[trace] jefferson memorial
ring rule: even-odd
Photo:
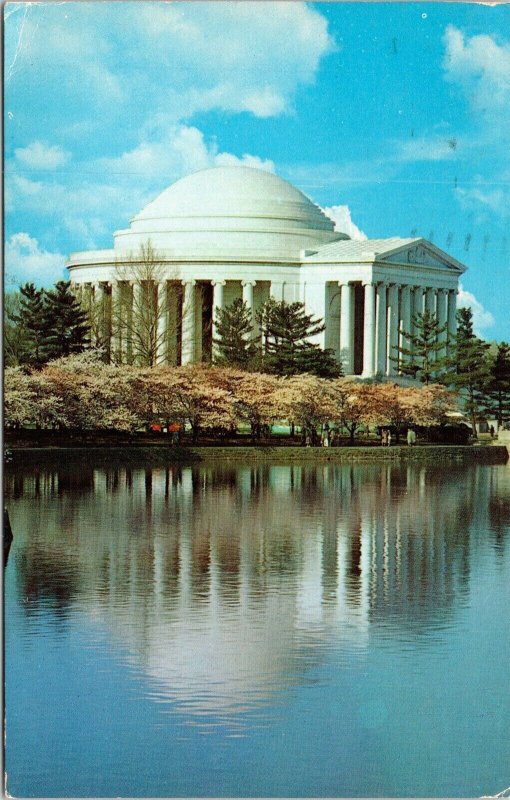
[[[445,349],[455,332],[456,293],[464,266],[424,238],[353,239],[338,230],[322,210],[290,183],[266,171],[233,165],[202,170],[178,180],[138,213],[126,229],[115,231],[113,249],[72,253],[67,264],[74,290],[89,313],[100,308],[101,334],[91,328],[98,344],[101,340],[116,363],[131,363],[135,358],[135,312],[149,305],[157,309],[154,337],[157,363],[183,364],[211,360],[217,310],[242,297],[254,318],[254,338],[258,335],[254,313],[270,297],[288,302],[302,301],[308,313],[325,321],[325,331],[313,338],[319,345],[333,349],[346,375],[370,377],[398,375],[396,356],[404,334],[411,331],[413,315],[427,310],[436,315],[441,327],[448,326],[442,336]]]

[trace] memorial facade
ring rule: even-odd
[[[303,302],[307,312],[325,321],[325,331],[313,338],[322,346],[332,348],[346,375],[391,377],[398,375],[398,348],[407,333],[413,331],[413,315],[428,309],[446,329],[441,335],[445,351],[455,332],[456,297],[459,278],[466,267],[424,238],[351,239],[347,234],[335,230],[334,224],[316,204],[285,180],[263,170],[231,166],[198,171],[174,183],[132,219],[129,228],[115,232],[113,249],[72,253],[67,264],[72,285],[84,306],[101,321],[93,326],[93,334],[117,363],[136,363],[141,328],[152,343],[155,363],[183,364],[211,360],[217,310],[242,297],[252,314],[254,339],[259,335],[254,314],[269,299]]]

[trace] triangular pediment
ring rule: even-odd
[[[457,273],[461,273],[465,271],[466,267],[455,259],[426,240],[420,240],[413,243],[397,248],[385,253],[379,253],[377,256],[377,261],[390,264],[406,265],[412,267],[424,267],[442,269],[440,270],[449,269]]]

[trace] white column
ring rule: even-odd
[[[192,280],[188,281],[183,281],[184,293],[183,298],[182,321],[182,340],[181,363],[184,364],[192,363],[195,358],[195,308],[196,310],[195,287],[196,281]]]
[[[457,328],[456,313],[456,300],[457,290],[453,289],[448,291],[447,305],[448,345],[449,355],[455,342]]]
[[[400,330],[399,340],[400,346],[407,349],[410,349],[410,344],[409,335],[411,332],[411,286],[403,286],[401,290],[400,319],[401,331]]]
[[[103,282],[94,282],[94,311],[96,346],[104,348],[105,346],[105,302]]]
[[[122,361],[122,340],[125,333],[123,329],[122,302],[121,285],[119,281],[113,281],[112,286],[111,308],[112,322],[113,346],[113,360],[119,365]]]
[[[382,375],[386,375],[386,366],[387,360],[386,356],[387,334],[387,284],[383,282],[377,285],[376,308],[376,329],[377,333],[376,338],[377,346],[376,361],[376,372]]]
[[[157,364],[163,364],[168,362],[168,348],[168,286],[166,280],[156,284],[155,288],[156,296],[155,301],[157,316]]]
[[[391,284],[389,288],[388,297],[388,313],[389,317],[388,346],[388,375],[396,375],[398,371],[398,364],[395,360],[398,356],[398,335],[399,313],[399,288],[398,284]]]
[[[364,286],[364,335],[363,344],[363,377],[370,377],[374,375],[375,371],[375,317],[376,289],[374,283],[366,283]]]
[[[425,298],[425,310],[429,312],[430,315],[435,315],[436,311],[435,304],[435,289],[429,287],[426,289]]]
[[[415,286],[413,293],[413,315],[414,317],[418,315],[423,314],[424,308],[424,300],[423,302],[424,288],[421,286]],[[415,331],[414,326],[413,328],[413,334]]]
[[[252,327],[253,329],[254,321],[254,303],[253,290],[256,283],[255,281],[246,281],[242,280],[242,296],[243,300],[246,304],[250,312]]]
[[[343,284],[339,282],[341,294],[340,338],[340,353],[344,374],[348,375],[352,374],[354,369],[353,336],[352,301],[353,292],[351,284]]]
[[[447,325],[447,292],[443,289],[439,289],[437,292],[437,317],[440,329]],[[446,354],[447,330],[445,329],[444,331],[439,333],[439,340],[444,346],[438,353],[438,358],[444,358]]]
[[[213,341],[217,338],[217,314],[218,310],[223,310],[224,304],[224,287],[226,283],[225,279],[220,281],[212,281],[213,290],[212,313],[212,327],[213,349],[213,354],[215,354],[217,349]]]

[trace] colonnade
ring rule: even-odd
[[[211,343],[217,336],[216,309],[222,309],[236,296],[242,298],[250,311],[255,331],[255,289],[257,282],[253,280],[228,281],[221,279],[202,281],[192,280],[104,281],[72,285],[78,298],[91,317],[93,344],[104,344],[112,360],[118,363],[135,363],[141,350],[151,350],[150,358],[145,357],[144,363],[185,364],[207,359],[211,354]],[[339,329],[335,336],[344,374],[396,376],[399,371],[398,357],[399,347],[410,347],[406,333],[414,333],[413,316],[426,310],[435,315],[441,328],[446,327],[440,335],[445,347],[439,354],[444,354],[456,331],[456,289],[430,287],[386,281],[356,282],[339,281],[340,301]],[[284,299],[284,282],[259,281],[257,306],[270,296],[278,300]],[[324,317],[327,331],[336,323],[327,315],[325,303]],[[208,345],[204,345],[204,320],[209,327]]]
[[[411,347],[406,333],[414,334],[413,316],[427,311],[436,316],[440,329],[446,326],[439,339],[444,342],[444,354],[456,331],[456,289],[436,288],[382,281],[359,284],[340,282],[340,317],[339,348],[345,374],[361,373],[365,378],[377,374],[392,376],[397,375],[399,370],[398,359],[399,347]],[[362,336],[362,367],[355,364],[355,338]],[[362,303],[355,304],[355,291],[362,286],[363,290]],[[362,318],[360,313],[357,309],[362,308]]]
[[[186,364],[201,360],[206,355],[203,351],[203,312],[205,306],[210,320],[210,341],[217,337],[217,319],[213,309],[222,309],[226,306],[225,292],[226,280],[201,281],[191,280],[141,280],[101,281],[73,284],[73,291],[90,318],[92,344],[104,346],[112,360],[118,363],[136,363],[142,351],[144,362],[157,363]],[[236,288],[230,289],[230,294],[240,295],[250,311],[255,329],[255,314],[254,291],[257,282],[251,280],[229,281]],[[271,294],[271,284],[265,281],[267,297]],[[209,287],[209,297],[205,298],[204,293]]]

